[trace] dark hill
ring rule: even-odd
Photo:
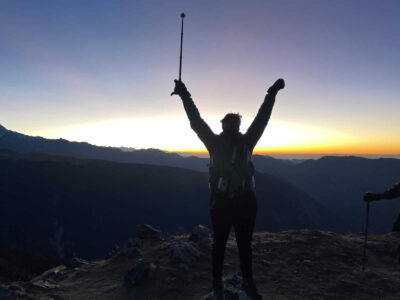
[[[180,167],[195,166],[194,168],[200,170],[205,170],[206,164],[206,160],[194,157],[184,158],[175,153],[169,153],[156,149],[144,149],[124,151],[119,148],[113,147],[96,146],[85,142],[73,142],[63,139],[48,139],[40,137],[35,137],[8,130],[0,125],[0,149],[8,149],[17,152],[25,153],[34,152],[56,155],[69,156],[80,158],[98,159],[119,162],[138,163],[173,166]]]
[[[348,226],[347,231],[362,231],[364,227],[365,213],[365,204],[363,201],[363,196],[367,191],[376,192],[382,192],[387,189],[400,180],[400,159],[394,159],[385,158],[377,159],[369,159],[351,156],[345,157],[335,157],[331,156],[322,158],[317,160],[309,160],[285,169],[276,170],[275,174],[288,180],[308,193],[335,214],[343,217],[347,222]],[[400,210],[400,199],[373,202],[371,206],[371,217],[370,221],[371,231],[377,233],[382,233],[389,232],[396,217]]]
[[[189,229],[198,223],[209,224],[207,174],[186,169],[138,164],[128,164],[94,160],[87,160],[38,154],[19,154],[3,150],[0,154],[0,230],[0,241],[31,248],[46,246],[62,257],[68,257],[74,254],[85,257],[102,257],[110,251],[115,243],[119,243],[134,235],[136,225],[142,223],[150,223],[163,230],[165,234]],[[275,176],[257,174],[259,209],[257,230],[277,231],[292,228],[331,228],[337,220],[310,197],[289,183]]]

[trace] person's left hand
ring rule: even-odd
[[[282,78],[278,78],[280,79],[276,80],[274,84],[269,88],[267,92],[270,94],[272,94],[276,95],[278,91],[284,88],[285,88],[285,82]]]

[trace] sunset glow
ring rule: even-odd
[[[170,95],[178,72],[180,13],[186,12],[183,64],[183,78],[201,114],[217,135],[221,130],[220,120],[227,112],[240,112],[243,116],[242,133],[246,130],[258,111],[268,87],[279,77],[286,79],[286,88],[278,94],[270,122],[254,153],[271,154],[279,153],[400,155],[400,83],[400,45],[398,40],[400,7],[397,1],[386,1],[384,6],[377,1],[303,1],[300,6],[298,1],[254,1],[250,3],[237,1],[144,1],[132,2],[96,1],[81,5],[66,2],[41,1],[8,1],[0,3],[0,62],[0,124],[11,130],[30,135],[89,142],[97,145],[139,148],[153,148],[182,152],[204,152],[205,148],[190,127],[179,97]]]
[[[176,116],[168,117],[111,120],[95,123],[76,125],[43,131],[30,132],[31,135],[45,136],[51,138],[63,138],[73,141],[85,141],[97,145],[104,145],[118,147],[130,147],[138,149],[145,148],[156,148],[171,152],[181,152],[205,154],[207,151],[191,128],[185,116]],[[254,152],[256,154],[351,154],[374,155],[378,154],[391,155],[398,155],[400,151],[400,142],[395,143],[397,138],[395,134],[376,137],[372,141],[367,133],[362,134],[355,132],[342,132],[299,124],[271,121],[259,142]],[[211,117],[208,122],[215,134],[221,133],[220,122],[217,116]],[[244,118],[242,126],[242,132],[246,131],[251,121]],[[154,139],[155,135],[159,138]]]

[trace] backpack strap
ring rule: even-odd
[[[232,166],[234,165],[236,158],[237,150],[237,146],[235,146],[233,150],[232,158],[231,162]]]

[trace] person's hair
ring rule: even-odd
[[[242,116],[238,113],[229,113],[227,114],[226,114],[224,118],[221,121],[221,123],[223,123],[227,121],[236,121],[239,125],[241,124],[241,120]]]

